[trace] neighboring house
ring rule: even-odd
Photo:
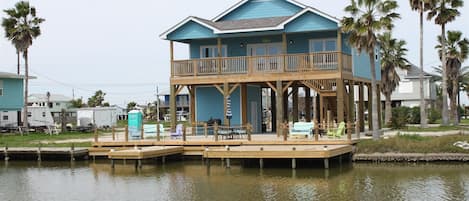
[[[371,77],[369,59],[365,53],[360,54],[348,44],[348,34],[341,32],[340,20],[321,11],[293,0],[242,0],[211,20],[192,16],[186,18],[161,35],[162,39],[170,41],[171,68],[170,87],[170,99],[175,100],[181,90],[187,88],[190,95],[191,121],[203,122],[212,118],[221,119],[223,124],[240,125],[252,124],[254,132],[261,132],[261,125],[264,117],[262,98],[262,89],[270,90],[274,101],[264,107],[272,109],[272,128],[281,134],[278,123],[286,121],[288,116],[288,99],[293,100],[293,120],[297,121],[299,116],[298,109],[297,93],[289,93],[303,87],[307,92],[316,91],[320,96],[320,104],[317,104],[319,121],[324,120],[328,113],[332,114],[332,118],[339,121],[353,120],[347,109],[353,100],[353,95],[345,85],[362,83],[369,84]],[[187,44],[189,48],[190,58],[185,60],[174,60],[173,46],[175,42]],[[176,101],[170,101],[171,121],[173,127],[176,123]],[[376,78],[380,79],[380,60],[376,59]],[[376,57],[380,58],[378,50]]]
[[[408,70],[403,70],[397,69],[397,72],[401,79],[398,87],[392,94],[391,98],[393,106],[400,106],[415,107],[420,106],[420,81],[419,77],[420,73],[420,69],[414,65],[411,65],[411,68]],[[437,96],[436,90],[437,90],[435,82],[432,82],[433,75],[432,75],[424,71],[424,97],[427,107],[429,107],[435,103]],[[381,100],[385,100],[383,95]]]
[[[44,107],[48,107],[55,122],[61,122],[61,117],[62,109],[64,109],[66,113],[65,116],[65,122],[70,123],[76,122],[76,110],[71,109],[71,104],[72,98],[59,94],[49,94],[45,93],[43,94],[30,94],[28,98],[28,105],[31,106]]]
[[[12,73],[0,72],[0,127],[16,127],[20,124],[21,120],[21,112],[23,107],[24,99],[24,86],[23,81],[25,77],[21,75],[13,74]]]
[[[176,113],[178,121],[186,121],[190,112],[190,95],[188,94],[180,94],[176,96]],[[165,121],[170,121],[170,96],[171,95],[168,94],[164,95],[164,100],[160,100],[160,115],[164,116]]]
[[[127,113],[127,109],[123,107],[121,107],[117,105],[113,105],[110,107],[116,108],[116,113],[118,121],[119,120],[127,120],[128,115]]]

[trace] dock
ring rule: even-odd
[[[30,159],[34,158],[40,161],[44,159],[54,159],[52,160],[61,159],[69,159],[73,161],[77,158],[83,159],[88,157],[89,152],[87,148],[73,148],[75,147],[67,148],[55,148],[41,147],[19,148],[9,148],[5,147],[0,150],[0,155],[6,162],[12,158]]]
[[[141,163],[142,160],[155,158],[162,157],[163,162],[166,156],[176,155],[184,153],[184,147],[180,146],[152,146],[150,147],[137,147],[128,149],[124,149],[116,151],[117,150],[111,149],[107,154],[108,158],[111,159],[111,165],[114,169],[114,160],[136,160],[136,167],[141,168],[142,164]]]
[[[296,145],[284,146],[286,145],[278,146],[269,145],[267,146],[243,146],[231,147],[227,146],[224,148],[208,148],[203,152],[203,157],[207,159],[225,159],[228,169],[230,165],[230,159],[259,159],[260,167],[263,168],[263,159],[292,159],[292,168],[296,169],[296,159],[324,159],[324,166],[327,170],[329,167],[329,159],[334,157],[353,153],[352,152],[352,145]]]

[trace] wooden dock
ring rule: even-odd
[[[323,159],[325,168],[329,169],[329,159],[334,157],[352,153],[352,145],[292,145],[288,146],[282,145],[284,146],[243,146],[231,147],[227,146],[224,148],[207,148],[204,152],[204,158],[211,159],[225,159],[228,168],[230,165],[229,159],[260,159],[260,167],[263,168],[263,159],[292,159],[292,168],[296,168],[296,159]]]
[[[87,158],[89,153],[88,148],[73,148],[75,147],[67,148],[53,148],[41,147],[19,148],[9,148],[3,147],[5,148],[0,149],[0,157],[7,161],[11,159],[30,159],[34,158],[40,161],[44,159],[50,159],[54,160],[61,159],[67,159],[74,160],[77,158]]]
[[[126,159],[135,160],[149,159],[154,158],[172,155],[178,154],[182,154],[184,152],[184,148],[181,146],[154,146],[150,147],[142,147],[127,149],[116,151],[111,150],[107,155],[108,155],[109,159],[113,159],[122,160]]]

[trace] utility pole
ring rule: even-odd
[[[160,115],[159,117],[160,113],[160,105],[159,92],[159,88],[157,84],[156,90],[156,94],[157,100],[156,105],[157,103],[156,107],[157,113],[157,121],[159,125],[160,122]]]

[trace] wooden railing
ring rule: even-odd
[[[193,76],[216,75],[239,74],[250,74],[273,73],[298,72],[317,71],[335,71],[340,70],[350,72],[352,71],[352,59],[350,55],[345,54],[341,54],[338,52],[322,52],[318,53],[294,54],[267,56],[248,56],[234,57],[212,58],[185,60],[177,60],[172,63],[173,76]],[[341,68],[339,68],[339,57],[342,56],[342,63]]]

